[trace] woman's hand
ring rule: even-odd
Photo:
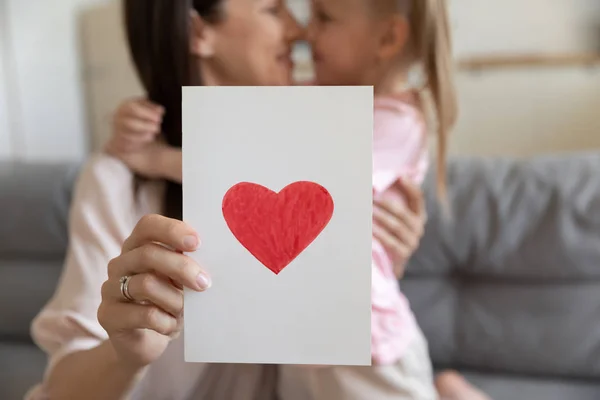
[[[211,284],[210,278],[194,260],[181,253],[195,251],[199,245],[198,235],[194,230],[183,222],[156,215],[149,215],[141,219],[131,235],[124,243],[121,255],[110,262],[108,268],[108,280],[102,285],[102,301],[98,311],[98,320],[109,335],[109,340],[119,357],[125,364],[136,368],[140,368],[150,364],[160,357],[171,340],[181,329],[183,306],[183,286],[199,292],[209,288]],[[127,300],[122,292],[120,279],[124,277],[130,277],[125,293],[134,301]]]
[[[394,195],[384,195],[382,199],[374,200],[374,217],[373,234],[375,238],[381,242],[392,258],[395,273],[399,278],[403,277],[405,265],[417,248],[423,235],[427,218],[423,195],[419,187],[401,180],[390,189]]]

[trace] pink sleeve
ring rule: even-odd
[[[428,167],[428,159],[427,136],[425,122],[420,111],[414,106],[394,100],[377,100],[374,114],[373,169],[373,185],[376,192],[381,193],[391,186],[398,179],[407,179],[416,184],[422,183]]]
[[[406,179],[417,184],[422,183],[428,166],[428,156],[425,124],[419,110],[410,104],[401,102],[395,99],[377,99],[374,117],[373,172],[373,187],[376,195],[382,195],[397,179]],[[396,362],[402,357],[416,330],[414,318],[406,299],[400,292],[392,261],[382,244],[373,238],[372,250],[372,357],[374,362],[379,365],[390,365]],[[401,196],[394,191],[390,196]]]
[[[58,287],[53,297],[32,322],[32,336],[37,345],[47,353],[49,360],[46,375],[60,359],[70,353],[95,347],[107,338],[106,333],[97,321],[97,310],[101,300],[101,286],[107,277],[107,266],[110,260],[120,254],[121,245],[133,229],[133,177],[127,168],[118,161],[107,156],[98,156],[90,161],[81,173],[76,186],[70,213],[69,228],[69,246],[66,261]],[[32,392],[31,398],[43,398],[39,389]]]

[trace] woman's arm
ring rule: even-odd
[[[45,389],[46,395],[52,400],[82,399],[95,400],[118,399],[124,398],[132,389],[141,373],[142,369],[132,365],[128,366],[119,359],[111,343],[107,340],[94,348],[72,353],[66,356],[56,364],[47,378]]]
[[[374,201],[374,214],[373,235],[385,248],[392,261],[395,275],[399,278],[403,277],[405,265],[417,248],[424,233],[427,216],[422,190],[417,185],[400,180],[389,189],[390,194]]]
[[[32,322],[32,338],[48,355],[49,363],[42,389],[42,398],[61,399],[120,399],[128,392],[139,371],[121,366],[112,350],[106,333],[97,321],[97,311],[101,302],[100,289],[107,276],[107,266],[111,258],[119,254],[123,242],[134,226],[134,216],[129,214],[133,208],[133,177],[124,164],[107,156],[99,156],[91,159],[82,171],[76,184],[69,217],[69,247],[60,282],[52,298]]]
[[[35,319],[32,326],[32,335],[37,344],[48,354],[49,362],[41,392],[36,392],[41,398],[62,399],[121,399],[127,397],[145,367],[155,361],[164,352],[173,336],[179,331],[183,304],[182,286],[200,291],[200,267],[189,258],[177,252],[195,251],[198,241],[195,231],[183,223],[155,215],[142,218],[136,225],[136,202],[133,186],[133,176],[126,166],[114,159],[106,156],[99,156],[88,164],[79,178],[70,214],[68,255],[59,286],[52,299]],[[135,300],[148,301],[147,305],[127,301],[121,293],[119,279],[123,276],[130,276],[129,293]],[[163,243],[169,247],[160,246],[154,243]]]

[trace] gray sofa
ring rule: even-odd
[[[600,154],[579,154],[561,157],[542,158],[527,162],[468,159],[454,160],[450,167],[450,218],[442,216],[431,187],[431,180],[426,184],[430,217],[422,246],[412,260],[401,286],[409,298],[430,344],[431,354],[437,369],[454,368],[465,372],[470,379],[498,400],[600,400],[600,222]],[[0,400],[20,399],[29,386],[41,379],[45,361],[44,356],[29,340],[29,322],[51,295],[58,279],[67,242],[66,221],[72,186],[78,168],[72,165],[48,165],[0,164]]]
[[[32,165],[18,163],[0,165],[0,400],[20,400],[30,386],[41,379],[46,360],[43,354],[30,341],[29,326],[32,319],[51,296],[59,278],[67,243],[67,217],[73,183],[78,171],[77,165],[40,164]]]
[[[431,356],[438,368],[450,367],[464,370],[471,380],[499,400],[600,400],[600,154],[589,153],[537,158],[530,161],[464,159],[453,163],[449,172],[451,212],[444,218],[431,190],[427,190],[430,219],[421,246],[413,258],[401,286],[409,298],[422,328],[429,340]]]

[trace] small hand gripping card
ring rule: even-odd
[[[184,87],[183,92],[183,158],[184,220],[200,232],[202,247],[191,255],[211,274],[213,286],[201,294],[186,289],[184,319],[185,359],[189,362],[277,364],[370,365],[372,177],[373,92],[371,87]]]

